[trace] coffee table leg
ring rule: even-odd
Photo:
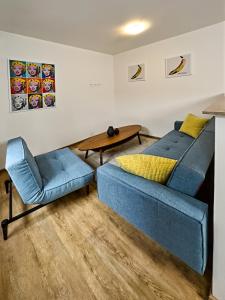
[[[103,165],[103,152],[101,148],[100,151],[100,165]]]
[[[89,158],[88,157],[88,150],[87,150],[85,155],[85,159]]]
[[[139,144],[142,144],[139,132],[137,135],[138,136]]]

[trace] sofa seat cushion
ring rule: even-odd
[[[167,134],[161,139],[150,146],[143,151],[144,154],[148,154],[158,156],[169,158],[176,160],[179,160],[183,155],[186,150],[187,150],[194,140],[193,138],[189,136],[184,133],[178,132],[177,130],[173,130]]]
[[[151,197],[162,203],[167,206],[172,208],[192,219],[201,223],[204,217],[207,210],[207,205],[204,203],[196,199],[176,191],[165,186],[157,182],[152,181],[126,172],[120,168],[114,165],[107,163],[97,169],[97,180],[102,175],[103,175],[113,182],[113,180],[127,187],[127,194],[131,189],[133,194],[133,199],[135,199],[138,194],[144,195],[147,197]],[[109,187],[106,183],[105,185],[101,185],[101,189],[107,194],[107,190]],[[117,197],[116,190],[114,195],[110,194],[112,201],[116,202],[115,198]],[[128,209],[135,211],[131,205]],[[132,201],[133,200],[129,198]]]
[[[69,149],[65,148],[63,149],[54,151],[44,154],[35,157],[42,179],[43,185],[43,190],[41,194],[34,203],[45,203],[50,202],[63,196],[84,186],[90,182],[93,178],[93,171],[91,167],[84,162]]]

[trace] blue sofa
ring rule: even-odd
[[[84,162],[69,149],[67,148],[53,151],[34,157],[29,150],[25,141],[20,137],[8,141],[6,157],[6,169],[11,179],[6,181],[6,190],[9,194],[9,218],[2,221],[3,237],[7,240],[7,226],[12,222],[30,213],[55,200],[83,187],[87,186],[87,191],[89,191],[89,183],[93,180],[94,172],[92,168]],[[24,204],[37,204],[39,205],[18,215],[12,217],[12,183],[14,184]]]
[[[197,272],[203,274],[205,270],[207,261],[208,241],[208,204],[198,200],[196,196],[205,179],[206,175],[214,154],[214,119],[212,118],[206,125],[199,136],[195,139],[179,131],[182,122],[175,122],[175,128],[162,138],[146,149],[143,153],[153,155],[166,157],[174,159],[178,161],[170,177],[165,185],[160,184],[126,172],[117,166],[109,163],[102,166],[97,169],[97,178],[99,199],[105,203],[129,222],[159,243]]]

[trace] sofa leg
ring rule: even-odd
[[[88,196],[90,192],[90,188],[88,184],[86,187],[86,192],[87,196]]]
[[[9,220],[8,219],[4,219],[1,223],[1,224],[3,235],[4,240],[7,240],[8,236],[8,228]]]

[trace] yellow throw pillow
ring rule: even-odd
[[[116,159],[121,168],[128,172],[141,177],[161,183],[166,183],[166,182],[174,167],[176,163],[176,160],[171,159],[157,156],[142,154],[135,154],[131,155],[126,155],[118,157]]]
[[[188,114],[185,119],[179,131],[184,133],[196,139],[208,121],[208,119],[198,117],[192,114]]]

